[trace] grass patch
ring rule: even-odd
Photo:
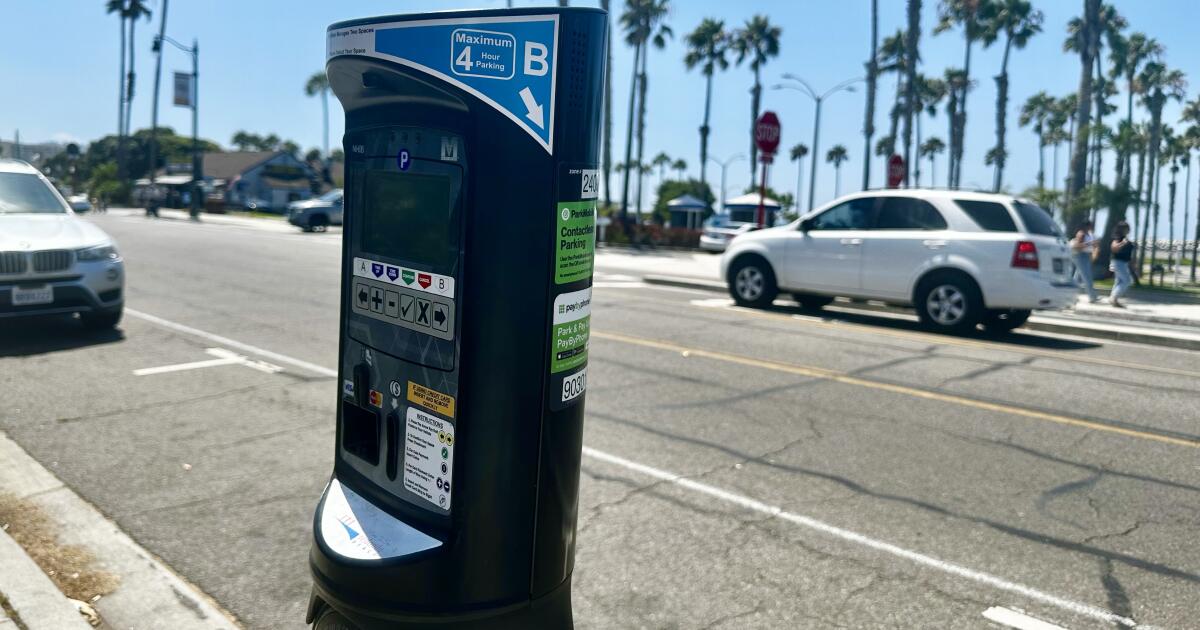
[[[91,602],[114,591],[120,581],[116,576],[94,567],[95,558],[88,550],[76,545],[66,545],[59,542],[57,525],[37,505],[8,493],[0,493],[0,525],[29,555],[66,597],[85,602]]]

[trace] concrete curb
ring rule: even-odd
[[[1121,323],[1098,322],[1091,320],[1070,321],[1064,318],[1045,315],[1035,315],[1024,325],[1023,329],[1092,338],[1125,341],[1188,350],[1200,350],[1200,334],[1194,334],[1190,331],[1161,331],[1133,326]],[[649,274],[642,276],[642,280],[648,284],[696,289],[726,294],[728,290],[723,283],[707,279]],[[850,311],[912,315],[911,310],[861,302],[837,302],[838,308]]]
[[[90,626],[83,618],[73,603],[61,593],[52,581],[8,534],[0,529],[0,594],[17,615],[11,621],[30,630],[89,630]],[[0,620],[4,619],[5,612],[0,611]]]
[[[0,492],[7,492],[36,504],[59,526],[59,538],[62,543],[81,546],[91,552],[99,568],[117,576],[120,581],[117,589],[93,605],[110,628],[160,627],[187,630],[227,630],[241,628],[234,617],[222,610],[211,598],[179,576],[152,554],[134,541],[115,524],[61,482],[4,433],[0,431]],[[0,569],[0,591],[11,598],[5,578],[4,571]],[[31,628],[32,613],[28,619],[17,609],[25,624]],[[0,567],[8,568],[4,556],[0,551]],[[17,547],[27,562],[33,562]],[[42,628],[74,627],[50,625]]]

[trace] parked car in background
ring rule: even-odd
[[[305,232],[322,231],[331,225],[341,225],[343,220],[343,189],[334,189],[319,197],[307,200],[293,202],[288,205],[288,221],[292,224],[302,228]]]
[[[77,213],[85,213],[90,212],[93,208],[91,202],[86,194],[75,194],[68,197],[68,202],[72,209]]]
[[[123,310],[124,266],[113,240],[98,227],[77,217],[67,202],[38,170],[23,161],[0,159],[0,317],[70,314],[78,313],[85,327],[101,329],[115,327],[120,320]]]
[[[1010,330],[1023,324],[1034,309],[1061,309],[1075,303],[1076,293],[1066,240],[1048,212],[1031,202],[1006,195],[940,190],[913,189],[864,192],[840,198],[785,226],[751,232],[735,239],[721,261],[721,272],[736,303],[760,308],[770,305],[780,291],[791,293],[803,307],[820,308],[839,296],[874,300],[915,307],[922,324],[956,333],[974,329],[980,323],[993,330]]]
[[[753,223],[733,221],[726,214],[715,214],[705,220],[699,241],[699,247],[703,250],[718,253],[725,251],[730,242],[739,235],[752,231],[756,227]]]

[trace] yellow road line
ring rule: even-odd
[[[843,372],[816,367],[793,364],[692,347],[617,333],[593,330],[591,337],[699,357],[751,367],[765,369],[905,395],[915,397],[1060,424],[1074,426],[1185,447],[1200,448],[1200,441],[1179,438],[1115,426],[1109,424],[1004,404],[981,401],[962,396],[931,391],[913,387],[876,381],[852,376]]]
[[[830,322],[796,318],[792,315],[739,307],[730,305],[725,307],[715,306],[702,306],[698,308],[720,308],[746,315],[780,321],[786,321],[843,331],[852,328],[868,330],[872,333],[896,338],[914,340],[944,345],[984,349],[1097,365],[1162,373],[1200,379],[1200,371],[1196,371],[1080,355],[1070,355],[1063,352],[1018,347],[1013,345],[950,337],[933,333],[924,333],[891,329],[876,326],[846,322]]]

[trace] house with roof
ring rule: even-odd
[[[289,202],[307,199],[321,188],[320,173],[309,164],[289,153],[281,151],[237,151],[233,152],[208,152],[203,154],[204,187],[211,206],[214,198],[228,207],[285,212]],[[190,192],[192,180],[191,164],[172,164],[156,173],[155,182],[161,189],[165,206],[182,207],[187,205],[186,197]],[[139,199],[149,185],[149,179],[143,178],[135,183],[134,198]]]

